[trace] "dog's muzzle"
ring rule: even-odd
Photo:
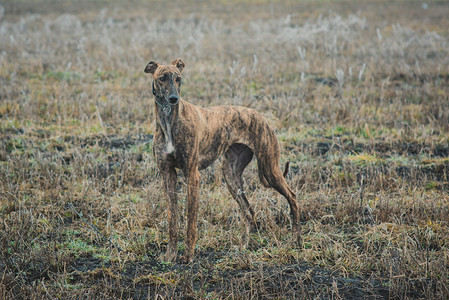
[[[175,94],[170,95],[168,99],[164,96],[159,95],[156,91],[154,86],[154,82],[153,81],[152,88],[152,92],[155,97],[155,102],[159,105],[166,116],[169,116],[172,110],[172,106],[177,105],[179,102],[179,96]],[[164,103],[161,103],[160,99],[164,101]]]

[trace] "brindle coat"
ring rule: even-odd
[[[152,61],[145,67],[145,72],[153,75],[153,93],[155,97],[156,132],[154,138],[154,152],[159,170],[163,178],[168,200],[169,245],[164,260],[174,260],[177,255],[177,199],[176,190],[177,174],[176,169],[182,170],[188,184],[187,201],[187,235],[186,240],[187,248],[183,260],[189,261],[193,258],[195,245],[197,238],[197,224],[199,181],[199,171],[208,167],[220,156],[224,155],[222,169],[225,181],[231,194],[240,206],[243,217],[243,247],[247,246],[251,227],[254,220],[254,213],[244,193],[242,173],[255,154],[258,161],[259,177],[264,186],[274,188],[287,199],[290,205],[293,232],[299,240],[299,212],[295,194],[288,185],[279,166],[280,147],[274,131],[263,117],[254,109],[236,106],[222,106],[203,108],[190,104],[180,98],[181,73],[186,64],[179,58],[168,65],[161,65]],[[287,165],[284,174],[289,170]]]

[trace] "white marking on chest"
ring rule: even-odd
[[[175,150],[175,149],[171,141],[167,142],[167,145],[166,150],[167,154],[170,154],[174,152]]]

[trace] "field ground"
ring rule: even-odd
[[[232,1],[130,1],[23,1],[4,1],[0,6],[0,299],[132,298],[136,299],[203,298],[396,299],[449,299],[449,4],[444,1]],[[195,260],[191,264],[167,263],[158,259],[167,246],[166,204],[159,174],[152,155],[154,120],[150,78],[142,71],[150,59],[166,63],[180,56],[186,63],[181,94],[185,100],[204,106],[227,104],[250,106],[261,112],[276,129],[282,148],[281,163],[292,162],[288,182],[297,194],[301,210],[302,242],[298,247],[291,241],[288,204],[279,194],[262,187],[257,178],[257,167],[253,161],[244,174],[249,200],[256,211],[258,226],[252,233],[249,250],[240,251],[240,225],[238,208],[222,181],[219,161],[201,174],[199,233]],[[181,232],[185,233],[185,182],[179,178]],[[183,234],[178,249],[182,255],[185,246]]]

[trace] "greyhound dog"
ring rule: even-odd
[[[187,182],[187,216],[186,251],[181,260],[186,263],[193,259],[195,245],[197,238],[197,223],[200,170],[207,168],[222,155],[224,155],[222,170],[224,179],[230,192],[240,207],[243,218],[242,247],[248,246],[250,230],[254,222],[254,212],[250,205],[244,191],[242,173],[255,154],[258,162],[258,172],[260,180],[264,186],[273,188],[286,198],[290,206],[292,229],[295,237],[299,240],[300,236],[299,210],[295,194],[288,185],[284,177],[288,171],[288,162],[283,175],[279,165],[280,148],[275,132],[269,125],[262,115],[253,109],[237,106],[219,106],[208,108],[200,108],[180,98],[181,74],[185,66],[184,62],[179,58],[168,65],[162,65],[153,61],[149,62],[144,71],[153,75],[152,90],[155,100],[156,130],[153,149],[157,164],[164,182],[165,190],[168,197],[168,207],[169,241],[167,250],[162,259],[170,261],[176,260],[178,239],[177,220],[178,216],[176,188],[177,178],[177,169],[182,170]]]

